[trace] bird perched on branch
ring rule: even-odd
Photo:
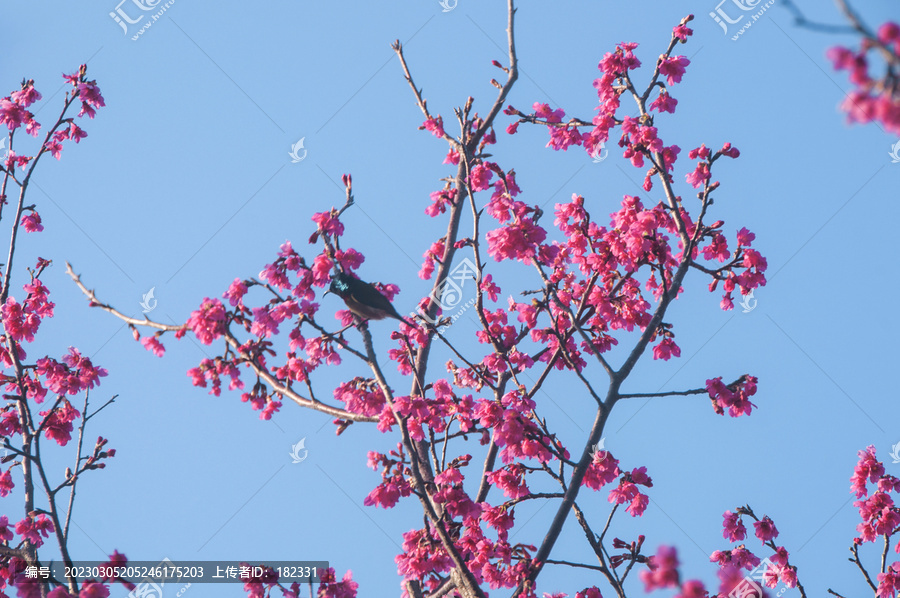
[[[333,277],[328,291],[341,297],[351,312],[362,319],[367,320],[380,320],[390,317],[408,323],[398,313],[391,303],[377,288],[370,284],[345,273],[341,272]]]

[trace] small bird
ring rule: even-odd
[[[391,303],[377,288],[370,284],[345,273],[342,272],[333,277],[328,291],[340,296],[353,314],[365,320],[381,320],[389,317],[406,322],[398,313]]]

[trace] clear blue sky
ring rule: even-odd
[[[422,214],[430,194],[452,170],[441,164],[447,146],[417,128],[423,120],[388,43],[399,37],[418,85],[452,133],[452,110],[472,95],[483,113],[494,99],[492,59],[505,61],[505,3],[464,0],[445,14],[438,2],[376,2],[176,3],[135,42],[108,16],[117,3],[4,3],[0,20],[0,82],[6,95],[25,76],[44,94],[37,120],[49,121],[60,105],[61,74],[86,61],[108,104],[86,124],[88,139],[40,165],[31,194],[47,230],[26,236],[19,245],[18,272],[38,254],[55,262],[44,278],[58,307],[29,356],[79,347],[110,372],[94,401],[118,394],[120,399],[92,422],[89,436],[104,435],[119,452],[108,467],[80,484],[70,545],[79,559],[100,560],[116,549],[138,560],[329,560],[341,575],[350,567],[365,597],[400,593],[394,560],[402,532],[422,525],[419,504],[409,501],[390,511],[361,507],[380,477],[365,467],[366,449],[389,450],[397,441],[359,424],[338,438],[328,417],[287,404],[273,421],[263,422],[232,392],[217,398],[191,386],[185,372],[213,351],[191,340],[169,341],[162,361],[144,350],[117,319],[89,307],[64,272],[67,259],[101,298],[136,316],[142,294],[155,287],[158,320],[182,323],[205,296],[220,296],[234,278],[256,276],[287,238],[306,254],[312,214],[343,202],[340,175],[352,172],[357,206],[346,215],[347,240],[366,255],[365,277],[399,284],[398,309],[408,311],[431,286],[416,277],[423,253],[445,225]],[[721,513],[745,503],[774,519],[810,596],[822,596],[829,587],[853,597],[865,590],[846,553],[859,521],[848,488],[857,450],[873,443],[892,474],[900,474],[887,453],[900,439],[900,414],[893,371],[897,353],[895,228],[900,167],[887,156],[896,140],[873,125],[848,128],[837,107],[849,85],[824,59],[824,50],[846,38],[798,30],[778,2],[735,43],[707,16],[715,2],[644,3],[522,2],[516,20],[521,77],[508,102],[523,109],[540,100],[587,119],[593,115],[597,61],[619,41],[640,41],[639,58],[649,66],[664,49],[673,24],[693,12],[695,36],[679,49],[693,61],[682,83],[672,88],[679,110],[656,120],[663,140],[682,147],[681,192],[688,148],[733,142],[742,158],[721,164],[714,211],[731,233],[746,225],[769,262],[768,285],[756,293],[756,310],[723,312],[699,275],[689,276],[684,297],[670,310],[683,358],[664,363],[644,361],[627,384],[626,393],[696,388],[708,377],[752,373],[761,379],[753,416],[736,420],[715,416],[706,397],[625,403],[616,407],[606,431],[606,446],[628,467],[646,465],[655,483],[645,517],[615,521],[614,535],[679,546],[685,576],[713,581],[709,552],[729,547],[721,537]],[[579,192],[594,215],[613,212],[626,192],[656,203],[637,187],[643,175],[615,153],[597,165],[580,149],[560,154],[547,149],[544,129],[522,127],[513,140],[501,132],[510,119],[501,115],[495,158],[505,169],[515,167],[524,201],[547,208]],[[539,399],[540,409],[572,447],[592,416],[591,402],[570,379],[559,377]],[[539,544],[552,510],[518,512],[515,540]],[[556,569],[543,574],[540,589],[574,592],[593,582],[589,574]],[[583,535],[570,520],[553,557],[587,559]],[[535,284],[532,270],[503,267],[504,296]],[[871,25],[899,16],[892,2],[857,2]],[[363,371],[355,364],[317,377],[322,390]],[[833,5],[799,2],[817,21],[840,22]],[[242,595],[238,587],[193,586],[190,597]],[[582,500],[595,519],[609,512],[604,492]],[[292,465],[289,451],[303,437],[310,454],[304,462]],[[387,347],[390,323],[375,323],[376,346]],[[302,137],[308,155],[292,164],[287,152]],[[463,343],[475,326],[463,319],[451,332]],[[8,498],[2,511],[18,521],[20,503]],[[329,296],[323,310],[343,307]]]

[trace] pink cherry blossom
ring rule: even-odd
[[[75,86],[77,88],[79,97],[85,102],[94,107],[105,107],[105,102],[95,81],[87,81],[79,83]]]
[[[472,191],[481,191],[489,188],[491,179],[493,176],[493,171],[489,166],[489,164],[477,164],[472,169],[469,179],[469,181]]]
[[[639,575],[645,586],[645,591],[649,592],[653,590],[671,587],[677,587],[679,584],[679,575],[678,570],[679,562],[676,549],[674,547],[660,546],[655,556],[650,557],[648,564],[650,570],[642,570]]]
[[[78,390],[87,390],[99,385],[99,378],[107,376],[108,373],[106,369],[94,366],[89,358],[82,356],[79,350],[73,347],[69,347],[67,354],[62,357],[63,363],[72,371],[76,373],[78,380]]]
[[[725,236],[721,234],[716,234],[711,241],[710,244],[702,249],[704,257],[708,260],[716,260],[723,263],[729,258],[730,254]]]
[[[674,113],[678,102],[675,98],[671,97],[666,90],[662,89],[655,100],[650,104],[649,108],[652,110],[656,110],[661,113],[664,112]]]
[[[33,79],[24,83],[23,88],[10,94],[10,99],[17,104],[18,104],[25,108],[29,107],[33,103],[42,99],[42,95],[33,87]]]
[[[199,340],[205,345],[209,345],[225,332],[225,309],[221,302],[217,299],[211,299],[207,297],[202,303],[199,309],[193,312],[187,322],[187,326],[191,328]]]
[[[337,237],[343,236],[344,230],[344,225],[338,218],[336,209],[328,212],[315,213],[311,219],[318,225],[318,230],[323,233]]]
[[[681,349],[677,345],[672,338],[665,338],[657,345],[653,347],[653,359],[661,359],[665,361],[669,360],[672,357],[680,357],[681,353]]]
[[[107,586],[101,583],[93,581],[87,581],[84,585],[79,593],[79,598],[108,598],[110,594],[109,589]]]
[[[242,300],[248,289],[247,285],[240,278],[236,278],[231,284],[228,289],[223,295],[223,298],[229,299],[229,303],[232,307],[239,306],[243,306]]]
[[[893,22],[886,22],[880,26],[874,39],[869,32],[864,32],[858,51],[842,47],[834,47],[826,52],[827,58],[833,62],[834,70],[848,70],[849,81],[856,87],[847,96],[841,104],[841,109],[847,112],[849,122],[867,123],[874,120],[882,123],[887,131],[900,135],[900,99],[897,95],[895,85],[895,69],[900,53],[900,42],[897,38],[897,32],[900,26]],[[876,59],[870,62],[868,54],[875,49],[878,54]],[[880,68],[884,69],[881,74],[874,71]]]
[[[24,106],[17,102],[12,101],[8,98],[0,99],[0,125],[6,124],[10,132],[18,128],[27,120],[31,118],[31,113],[26,110]]]
[[[697,188],[709,181],[710,177],[709,164],[706,162],[700,162],[692,173],[686,175],[685,179],[692,187]]]
[[[438,118],[429,118],[423,123],[422,127],[432,133],[436,137],[443,137],[445,134],[443,126],[443,120],[441,116],[436,117]]]
[[[15,533],[32,543],[36,547],[42,546],[44,542],[44,538],[48,538],[50,534],[56,530],[51,520],[45,514],[40,514],[35,517],[26,518],[18,522],[15,527]]]
[[[690,64],[690,60],[684,56],[671,56],[667,57],[661,57],[659,64],[659,68],[660,74],[667,77],[668,86],[680,82],[685,72],[686,67]]]
[[[773,521],[768,516],[764,516],[762,520],[754,522],[755,531],[755,535],[764,543],[774,539],[778,536],[778,531],[775,526]]]
[[[885,573],[878,573],[877,578],[878,583],[877,598],[894,598],[900,590],[900,561],[895,561],[890,566]]]
[[[678,39],[683,43],[687,43],[687,38],[693,34],[693,30],[687,27],[686,23],[693,19],[693,15],[688,15],[680,24],[673,28],[673,36]]]
[[[739,514],[733,513],[729,510],[724,512],[723,531],[723,536],[730,541],[734,542],[745,540],[747,531],[743,523]]]
[[[867,481],[874,483],[886,472],[882,463],[877,460],[875,447],[871,445],[864,450],[858,452],[859,459],[854,469],[854,473],[851,477],[851,491],[858,498],[869,495],[866,485]]]
[[[15,341],[21,341],[32,342],[40,324],[40,317],[34,313],[29,313],[16,301],[14,297],[8,297],[6,301],[0,308],[0,316],[5,330]]]
[[[510,464],[487,474],[487,481],[498,488],[509,498],[513,499],[527,496],[530,492],[524,480],[525,468],[520,464]]]
[[[481,284],[481,290],[487,294],[491,301],[496,302],[498,298],[498,294],[501,292],[500,287],[493,282],[493,278],[491,274],[487,274],[484,278]]]
[[[44,231],[40,215],[37,212],[33,210],[22,216],[21,224],[28,233]]]
[[[698,580],[688,580],[681,585],[680,592],[674,598],[708,598],[708,593],[703,583]]]
[[[141,343],[145,349],[151,352],[158,357],[163,357],[165,353],[165,347],[161,344],[156,336],[146,336],[141,339]]]
[[[534,103],[533,108],[537,117],[546,120],[551,123],[559,123],[566,114],[562,109],[552,110],[547,103]]]
[[[439,191],[435,191],[430,194],[430,198],[432,202],[424,212],[431,217],[435,217],[446,212],[448,206],[453,204],[458,193],[457,189],[446,189],[446,188]]]
[[[352,580],[352,571],[348,570],[340,582],[336,581],[333,569],[329,568],[324,573],[320,573],[320,582],[318,590],[318,598],[355,598],[357,595],[358,584]]]
[[[52,410],[39,412],[45,418],[42,424],[45,436],[49,439],[55,440],[61,446],[65,446],[71,438],[71,433],[73,430],[73,421],[82,415],[65,399],[61,406]]]
[[[543,242],[547,235],[546,231],[531,220],[526,219],[517,223],[490,231],[485,235],[488,242],[488,253],[497,261],[502,261],[506,259],[513,259],[524,262],[534,257],[537,252],[537,245]]]
[[[10,494],[15,486],[12,477],[10,470],[0,473],[0,497],[5,497]]]
[[[0,516],[0,540],[8,542],[14,539],[14,535],[13,531],[9,528],[10,524],[7,515],[2,515],[4,516]]]

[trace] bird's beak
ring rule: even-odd
[[[331,293],[331,290],[329,289],[327,290],[323,293],[323,296]]]

